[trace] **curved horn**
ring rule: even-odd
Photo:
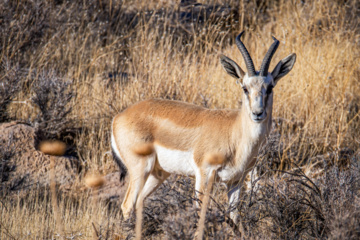
[[[255,76],[256,74],[254,65],[249,53],[248,52],[245,46],[240,39],[244,31],[237,36],[235,41],[237,46],[239,49],[245,61],[246,66],[248,71],[248,75],[251,76]]]
[[[259,75],[262,76],[267,76],[268,72],[268,70],[271,60],[279,45],[279,41],[274,37],[272,37],[274,41],[274,42],[270,47],[264,58],[261,66]]]

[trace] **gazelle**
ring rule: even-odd
[[[246,62],[247,74],[231,59],[222,55],[219,60],[226,72],[237,80],[244,91],[241,108],[234,110],[225,109],[214,110],[179,101],[155,99],[143,101],[133,105],[114,117],[112,124],[111,144],[115,159],[122,171],[121,179],[129,171],[129,185],[121,207],[124,218],[128,218],[132,210],[159,186],[172,173],[194,176],[196,181],[195,188],[197,192],[203,192],[209,175],[212,170],[210,166],[203,163],[208,153],[220,154],[225,157],[224,163],[217,169],[216,176],[217,180],[226,184],[228,188],[228,199],[231,207],[235,207],[239,201],[242,182],[255,163],[259,148],[269,134],[272,122],[273,93],[272,89],[277,84],[278,80],[290,72],[296,60],[296,55],[292,54],[286,57],[279,62],[271,73],[268,73],[270,62],[279,44],[275,38],[263,61],[259,72],[256,71],[250,55],[241,40],[242,32],[236,38],[236,44]],[[154,149],[146,156],[139,156],[132,149],[145,144],[151,144]],[[237,210],[232,210],[230,216],[236,224],[239,220]]]

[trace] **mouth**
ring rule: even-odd
[[[251,114],[251,118],[253,122],[258,123],[260,123],[264,121],[266,117],[266,115],[265,110],[261,115]]]

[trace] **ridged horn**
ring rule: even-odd
[[[260,70],[259,75],[262,76],[267,76],[268,74],[268,69],[270,65],[271,60],[279,45],[279,41],[274,37],[272,37],[274,41],[274,42],[270,47],[263,60]]]
[[[248,73],[249,76],[255,76],[256,74],[254,65],[249,53],[248,52],[245,46],[240,39],[244,32],[243,30],[236,38],[236,44],[240,51],[243,57],[244,58]]]

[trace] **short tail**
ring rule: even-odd
[[[126,175],[127,175],[127,171],[128,171],[126,167],[120,158],[121,157],[117,155],[115,150],[112,145],[111,147],[112,151],[112,153],[113,157],[118,166],[120,170],[120,181],[123,181]]]

